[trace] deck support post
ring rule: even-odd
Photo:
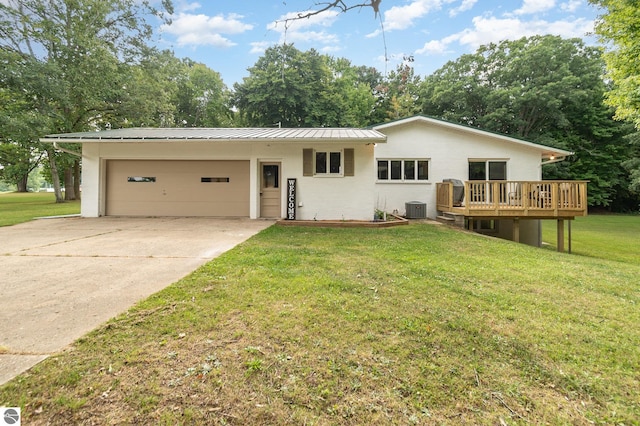
[[[474,232],[474,221],[473,217],[469,217],[468,220],[468,226],[470,231]]]
[[[564,234],[564,220],[562,219],[558,219],[557,222],[557,251],[560,252],[564,252],[564,241],[565,243]]]
[[[572,252],[572,220],[569,220],[568,223],[568,253],[571,254]]]
[[[513,221],[513,241],[517,242],[518,244],[520,241],[520,223],[519,218],[515,218]]]

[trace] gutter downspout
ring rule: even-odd
[[[56,150],[73,155],[81,158],[82,156],[82,154],[75,151],[73,151],[63,148],[58,145],[57,141],[53,141],[53,145]]]

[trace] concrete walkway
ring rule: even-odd
[[[274,223],[266,220],[201,218],[78,218],[44,219],[8,227],[0,227],[0,292],[2,299],[0,306],[0,385],[53,354],[60,351],[75,340],[109,319],[125,311],[137,302],[173,283],[205,263]]]

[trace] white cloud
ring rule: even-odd
[[[424,46],[416,51],[417,54],[440,55],[442,55],[446,53],[448,49],[448,44],[441,40],[432,40],[424,44]]]
[[[562,10],[566,12],[575,12],[582,5],[582,1],[580,0],[569,0],[568,2],[562,3],[560,5],[561,10]]]
[[[452,17],[456,16],[460,13],[467,11],[473,8],[473,7],[477,2],[477,0],[463,0],[461,4],[457,7],[454,8],[449,11],[449,16]]]
[[[266,50],[272,43],[264,41],[260,41],[262,42],[254,42],[250,43],[251,47],[250,53],[253,54],[263,54]]]
[[[276,31],[282,33],[284,32],[299,31],[303,29],[316,26],[329,27],[334,23],[340,13],[336,11],[328,11],[315,15],[310,16],[307,18],[298,19],[298,17],[313,12],[311,11],[302,11],[300,12],[291,12],[285,15],[283,15],[275,21],[267,25],[267,29]]]
[[[190,3],[185,0],[181,0],[176,3],[174,3],[174,9],[178,11],[179,12],[188,12],[196,10],[200,8],[201,8],[201,4],[196,2]]]
[[[415,20],[419,19],[428,14],[429,12],[440,9],[442,6],[443,2],[449,3],[453,0],[415,0],[404,6],[394,6],[384,12],[384,27],[386,31],[399,30],[405,29],[412,26]]]
[[[460,45],[468,47],[473,52],[480,46],[507,40],[513,40],[521,38],[547,34],[558,35],[565,38],[582,37],[586,34],[593,31],[593,21],[582,18],[575,20],[560,20],[551,22],[542,20],[525,21],[517,18],[497,18],[490,16],[478,16],[473,19],[473,28],[469,28],[439,40],[431,40],[416,52],[420,54],[442,54],[448,51],[451,44],[456,42]]]
[[[312,43],[316,42],[324,44],[338,44],[339,39],[336,35],[332,34],[322,31],[319,32],[315,31],[298,31],[296,32],[288,33],[286,36],[286,42],[289,43],[303,42],[306,43]]]
[[[309,13],[309,11],[303,11],[301,12],[292,12],[282,16],[277,20],[267,25],[267,29],[280,33],[280,42],[295,43],[295,42],[308,43],[320,43],[326,45],[320,49],[338,49],[339,37],[324,30],[324,29],[332,26],[340,13],[336,11],[328,11],[317,15],[313,15],[307,18],[297,19],[300,16]],[[314,29],[320,26],[320,30]]]
[[[458,35],[453,35],[440,40],[432,40],[428,42],[421,48],[415,51],[418,54],[438,55],[442,55],[453,52],[449,47],[452,42],[458,40]]]
[[[515,14],[518,15],[533,14],[550,10],[554,8],[556,4],[556,0],[524,0],[521,8],[514,11]]]
[[[320,49],[320,53],[329,55],[340,51],[343,49],[339,46],[337,45],[333,45],[331,46],[326,46]]]
[[[164,25],[160,28],[162,32],[176,36],[177,42],[180,46],[190,45],[194,46],[201,45],[211,45],[217,47],[229,47],[235,45],[232,41],[223,36],[223,34],[227,35],[240,34],[253,28],[252,25],[243,23],[241,20],[244,16],[236,14],[209,16],[202,14],[196,14],[180,13],[173,17],[173,21],[171,25]]]

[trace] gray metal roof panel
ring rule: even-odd
[[[386,141],[386,136],[376,130],[370,129],[342,128],[127,128],[94,132],[83,132],[47,135],[40,140],[47,142],[71,141],[76,142],[92,142],[103,141],[107,142],[128,141],[169,141],[184,140],[239,141],[321,141],[339,140],[343,141],[382,142]]]

